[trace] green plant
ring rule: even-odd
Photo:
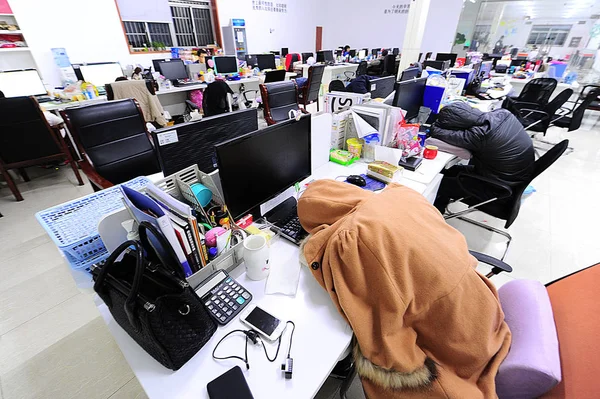
[[[163,50],[167,48],[163,42],[153,41],[152,43],[152,47],[156,49]]]

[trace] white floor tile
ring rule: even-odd
[[[0,339],[0,376],[19,366],[93,320],[100,315],[91,297],[85,294],[79,294],[3,335]]]
[[[146,394],[138,380],[135,377],[131,380],[110,397],[110,399],[146,399],[148,398]]]

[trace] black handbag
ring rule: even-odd
[[[94,289],[109,309],[114,319],[146,352],[167,368],[177,371],[206,344],[217,329],[216,322],[209,316],[200,299],[186,281],[183,270],[174,251],[160,231],[148,222],[142,222],[139,228],[140,242],[130,240],[120,245],[109,257],[103,266],[92,271],[95,280]],[[115,260],[124,253],[123,258],[119,261]],[[152,241],[148,235],[149,231],[152,235]],[[161,250],[156,248],[157,242]]]

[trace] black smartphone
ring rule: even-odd
[[[210,399],[254,399],[240,367],[236,366],[207,384],[207,388]]]

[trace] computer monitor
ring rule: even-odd
[[[275,56],[280,56],[280,52],[278,51],[270,51],[270,55],[271,54]]]
[[[166,79],[175,81],[176,80],[185,79],[189,79],[183,60],[179,59],[174,59],[170,61],[161,61],[158,63],[160,68],[161,73]]]
[[[381,50],[381,48],[376,48],[372,49],[372,54],[373,56],[377,56],[378,54]]]
[[[392,53],[394,56],[398,56],[400,53],[400,52],[399,48],[393,48]]]
[[[243,216],[307,177],[311,175],[311,116],[304,116],[299,121],[293,120],[279,123],[275,125],[217,145],[216,148],[220,177],[226,204],[234,219]]]
[[[118,62],[111,62],[109,63],[93,63],[80,65],[79,68],[84,81],[91,83],[98,87],[103,87],[105,84],[114,82],[119,77],[125,76]]]
[[[355,49],[351,49],[350,51],[349,49],[349,54],[351,58],[354,58],[356,56],[357,50]]]
[[[412,67],[405,69],[402,73],[400,81],[405,81],[415,79],[419,77],[420,73],[420,71],[418,67]]]
[[[421,106],[423,105],[423,99],[427,81],[427,77],[423,77],[423,78],[405,81],[396,83],[395,88],[396,91],[393,102],[393,106],[401,108],[407,112],[405,119],[408,121],[417,117]]]
[[[203,118],[201,120],[182,124],[153,131],[152,136],[158,156],[160,166],[165,176],[173,174],[192,165],[196,164],[203,173],[210,173],[217,168],[215,145],[257,130],[258,126],[258,117],[256,109],[252,108],[234,112]],[[176,134],[178,140],[161,145],[159,139],[162,134]]]
[[[47,94],[46,89],[36,69],[28,69],[26,70],[20,70],[0,72],[0,91],[2,91],[6,97],[33,96]]]
[[[363,49],[358,52],[358,58],[361,60],[365,59],[367,57],[368,51],[369,50]]]
[[[286,57],[289,52],[289,48],[282,48],[281,51],[281,57]]]
[[[160,69],[160,63],[162,62],[166,62],[180,60],[177,58],[170,58],[164,59],[166,58],[162,58],[160,59],[153,59],[152,61],[154,70],[162,74],[162,72]]]
[[[479,74],[483,79],[486,79],[490,77],[490,74],[493,67],[493,61],[482,61],[481,66]]]
[[[252,69],[256,67],[258,64],[258,60],[256,55],[247,55],[245,56],[245,60],[246,62],[248,67]]]
[[[256,54],[257,60],[257,65],[260,70],[271,69],[276,69],[275,56],[276,55],[270,54],[258,54],[257,56]]]
[[[302,58],[302,62],[305,64],[309,57],[314,57],[314,54],[311,52],[304,52],[302,53],[301,54]]]
[[[237,74],[238,72],[238,61],[236,56],[214,56],[213,59],[216,74],[226,75]]]
[[[324,50],[322,51],[318,51],[317,53],[317,57],[316,61],[319,62],[323,63],[330,62],[334,62],[333,50]]]
[[[436,56],[436,61],[444,61],[449,60],[450,62],[450,67],[452,67],[455,65],[458,54],[454,53],[437,53]]]
[[[394,91],[394,87],[396,80],[396,76],[389,76],[370,80],[371,90],[370,89],[371,98],[386,98]]]
[[[335,52],[335,56],[338,57],[342,56],[343,52],[343,50],[341,49],[336,49]]]

